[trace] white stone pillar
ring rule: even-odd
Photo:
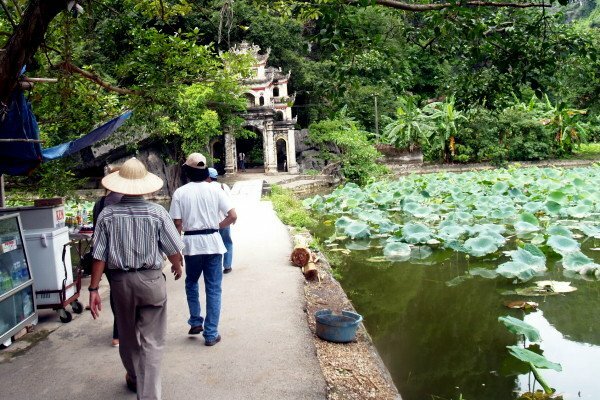
[[[265,120],[264,125],[263,143],[264,143],[264,156],[265,174],[277,174],[277,169],[276,150],[274,140],[274,127],[273,120],[271,119],[269,120]]]
[[[224,134],[225,142],[224,148],[225,158],[225,173],[235,173],[237,170],[237,160],[236,153],[237,155],[235,137],[230,133],[230,129],[228,127]]]
[[[299,170],[296,159],[295,140],[295,129],[288,129],[287,144],[287,158],[288,172],[292,174],[298,174]]]

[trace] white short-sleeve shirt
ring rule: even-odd
[[[182,219],[183,231],[210,229],[219,229],[219,224],[223,219],[219,214],[226,215],[233,208],[231,201],[220,186],[213,185],[208,182],[191,182],[175,190],[173,195],[170,210],[171,219]],[[214,254],[224,254],[226,250],[219,233],[215,232],[211,234],[199,235],[184,235],[184,246],[183,255]]]

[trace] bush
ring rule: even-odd
[[[359,129],[356,123],[342,112],[336,119],[327,119],[311,125],[309,129],[309,140],[311,144],[321,149],[321,158],[329,163],[340,162],[341,171],[345,179],[364,185],[387,172],[387,168],[375,162],[381,155],[368,140],[368,132]]]
[[[549,159],[553,154],[553,132],[545,126],[529,112],[511,108],[506,108],[499,116],[498,124],[500,129],[501,134],[500,141],[507,150],[507,154],[508,160],[514,160],[523,161]]]
[[[297,199],[291,190],[285,189],[280,186],[274,185],[271,189],[271,193],[269,197],[278,216],[284,224],[294,227],[312,229],[317,226],[317,222],[302,205],[301,201]]]

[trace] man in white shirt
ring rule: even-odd
[[[170,213],[179,232],[184,232],[184,253],[186,274],[185,285],[190,317],[188,322],[191,327],[188,333],[193,335],[202,332],[207,346],[213,346],[221,340],[218,330],[221,306],[222,258],[226,250],[218,230],[227,227],[236,221],[237,217],[230,200],[220,187],[211,184],[205,156],[199,153],[191,153],[182,167],[190,182],[176,190],[172,198]],[[204,277],[206,296],[206,308],[205,319],[201,315],[198,288],[198,280],[203,273]],[[226,215],[224,219],[219,218],[221,214]]]
[[[231,231],[230,226],[228,226],[219,230],[220,235],[227,250],[223,257],[223,273],[226,274],[232,272],[233,248],[233,243],[231,237]],[[209,168],[209,176],[213,185],[216,185],[222,189],[226,193],[229,198],[231,198],[230,191],[231,191],[228,185],[220,182],[218,182],[218,171],[214,168]],[[221,214],[219,218],[224,219],[226,216]]]

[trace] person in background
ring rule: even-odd
[[[226,248],[226,252],[223,256],[223,273],[227,274],[228,273],[232,272],[233,248],[233,244],[230,230],[231,226],[226,227],[219,230],[221,237]],[[214,168],[209,168],[209,177],[212,183],[217,185],[225,192],[227,196],[231,199],[230,188],[225,184],[218,181],[218,171]],[[220,218],[221,220],[225,219],[226,215],[219,213]]]
[[[167,254],[172,265],[171,270],[176,280],[182,276],[182,250],[184,245],[176,228],[165,209],[161,206],[144,200],[143,195],[158,191],[163,185],[162,179],[146,170],[145,165],[133,157],[125,162],[119,171],[107,175],[102,181],[103,186],[112,192],[123,193],[121,201],[105,208],[98,217],[93,242],[94,247],[92,273],[89,290],[91,315],[95,320],[99,317],[102,305],[98,290],[100,279],[105,268],[110,269],[111,290],[113,295],[120,341],[119,350],[122,362],[126,370],[125,381],[128,388],[137,393],[137,399],[161,400],[161,382],[160,375],[167,325],[166,304],[167,300],[166,279],[162,271],[164,261],[163,254]]]
[[[213,346],[222,340],[218,330],[221,307],[222,279],[222,259],[226,249],[218,232],[236,221],[237,217],[230,200],[220,187],[211,184],[205,156],[199,153],[191,153],[182,168],[190,182],[177,189],[172,196],[170,214],[179,232],[184,232],[184,253],[186,273],[185,287],[190,316],[188,323],[191,327],[187,334],[196,335],[203,332],[206,346]],[[203,273],[206,295],[206,308],[205,319],[201,315],[198,280]],[[221,214],[226,215],[225,219],[220,219]]]
[[[118,203],[124,195],[122,194],[106,190],[105,195],[95,202],[93,209],[93,224],[96,225],[100,212],[107,206]],[[110,289],[109,297],[111,310],[113,314],[113,331],[111,345],[114,347],[119,347],[119,342],[118,329],[116,321],[114,303],[112,292]],[[107,167],[106,171],[106,175],[119,171],[120,167]],[[105,273],[110,286],[111,279],[109,275],[110,271],[109,269],[105,269]]]
[[[245,162],[246,155],[242,152],[241,151],[238,155],[238,169],[244,172],[246,171]]]

